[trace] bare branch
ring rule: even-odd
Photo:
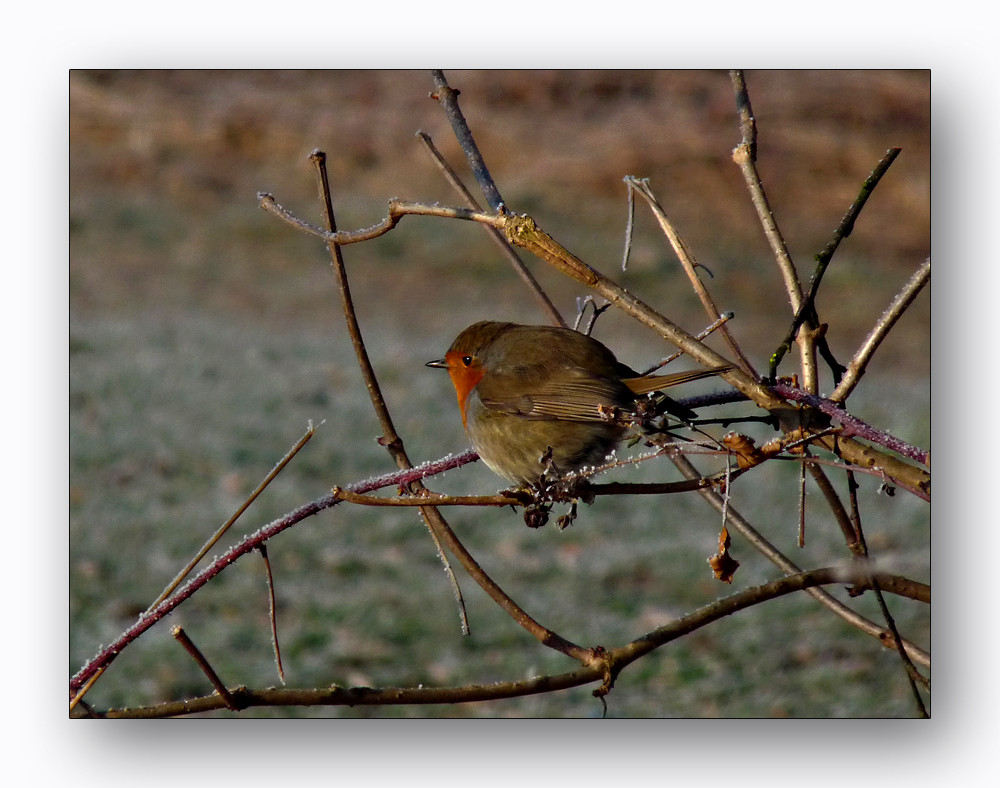
[[[709,320],[719,321],[721,314],[697,272],[697,264],[683,241],[667,217],[662,207],[654,195],[647,180],[640,180],[628,175],[625,180],[629,188],[629,192],[636,191],[649,203],[653,213],[672,246],[705,310]],[[753,366],[724,324],[720,324],[720,332],[742,369],[756,379],[757,374]]]
[[[911,277],[876,323],[848,366],[847,372],[829,399],[834,402],[843,402],[857,385],[875,351],[901,316],[930,279],[930,259],[928,258]]]
[[[277,624],[277,609],[273,575],[268,555],[266,544],[261,544],[259,550],[264,564],[268,593],[268,602],[272,641],[276,667],[280,682],[284,684],[285,680],[280,648]]]
[[[103,648],[70,679],[70,694],[75,703],[103,670],[132,642],[225,569],[281,532],[314,515],[340,503],[339,499],[332,493],[299,507],[266,525],[234,545],[152,610],[146,613],[108,645]],[[461,455],[372,478],[345,486],[352,492],[365,493],[378,489],[407,483],[475,460],[478,456],[473,452],[466,452]]]
[[[712,488],[700,489],[700,494],[719,512],[726,510],[728,527],[743,536],[755,548],[783,571],[790,574],[803,571],[772,544],[743,517],[730,503],[728,506],[720,494]],[[827,608],[860,630],[879,639],[885,645],[884,639],[887,634],[884,629],[845,605],[821,588],[811,588],[807,592]],[[686,456],[680,455],[670,458],[685,477],[691,479],[698,479],[702,476]],[[911,642],[904,641],[907,652],[918,663],[925,666],[930,666],[930,655]]]
[[[757,142],[757,129],[744,76],[741,70],[730,71],[735,92],[743,140],[733,151],[733,160],[741,169],[766,237],[771,247],[785,281],[786,291],[794,311],[798,310],[802,302],[802,287],[782,235],[775,220],[756,168]]]
[[[452,89],[448,84],[443,71],[434,69],[431,73],[435,86],[435,92],[430,95],[440,102],[451,125],[453,131],[467,158],[470,168],[477,180],[489,206],[495,211],[499,211],[504,202],[484,161],[463,114],[458,105],[459,91]]]
[[[491,237],[497,244],[508,261],[536,299],[543,311],[554,325],[566,327],[566,323],[538,282],[502,234],[495,227],[487,225],[487,229]],[[449,183],[460,195],[469,209],[481,211],[479,204],[466,188],[452,168],[437,149],[429,135],[421,131],[416,135],[424,145],[433,160]]]
[[[175,626],[172,631],[173,636],[185,649],[199,667],[204,672],[215,689],[226,708],[232,711],[239,711],[240,707],[218,675],[204,656],[183,629],[179,626]]]
[[[929,689],[929,680],[920,673],[913,664],[902,643],[902,638],[886,603],[878,580],[872,576],[869,582],[892,637],[893,642],[907,675],[919,716],[924,718],[928,716],[925,705],[917,687],[918,682]],[[857,496],[858,486],[853,474],[848,472],[847,479],[851,503],[851,518],[856,540],[852,549],[865,565],[870,565],[869,551],[862,526]]]
[[[490,700],[557,691],[600,681],[606,682],[598,692],[605,692],[624,668],[655,649],[735,612],[794,592],[831,584],[853,584],[864,582],[864,572],[855,567],[831,567],[794,574],[751,588],[717,601],[638,638],[619,648],[604,651],[604,661],[568,673],[486,685],[469,685],[461,687],[353,688],[331,687],[311,690],[283,689],[252,690],[242,687],[229,690],[240,708],[259,706],[309,706],[435,704]],[[106,718],[157,718],[207,712],[225,708],[225,703],[217,694],[149,707],[110,709],[99,715]]]
[[[261,208],[285,221],[297,229],[327,241],[343,245],[374,239],[393,229],[401,216],[390,213],[384,221],[369,228],[350,233],[337,233],[326,231],[300,219],[275,201],[272,195],[265,192],[259,192],[257,196]]]
[[[266,488],[288,463],[315,434],[315,429],[310,421],[306,432],[267,475],[264,479],[237,510],[218,530],[205,544],[196,555],[178,574],[151,605],[147,609],[147,614],[175,590],[194,568],[262,492]]]
[[[774,390],[787,399],[807,404],[826,414],[844,426],[837,434],[843,438],[858,436],[873,441],[909,458],[926,465],[929,460],[929,452],[914,446],[870,425],[846,411],[839,402],[814,395],[781,382],[774,384]],[[919,482],[930,481],[926,475],[919,477]]]
[[[815,305],[815,301],[823,276],[831,261],[833,256],[841,241],[851,234],[857,218],[875,187],[900,152],[900,148],[891,148],[885,155],[865,181],[859,194],[846,213],[826,248],[817,255],[817,266],[810,283],[809,290],[794,317],[788,333],[776,352],[771,357],[769,368],[769,380],[774,381],[777,367],[783,355],[790,347],[803,323],[812,326],[819,326],[819,320]],[[845,368],[836,361],[823,334],[817,334],[820,352],[829,365],[833,373],[835,385],[839,383]]]
[[[742,142],[733,150],[732,159],[741,169],[765,236],[771,248],[784,281],[786,290],[793,313],[798,312],[803,302],[802,286],[797,272],[770,206],[756,166],[757,145],[756,141],[757,129],[743,72],[738,69],[730,72],[735,92],[742,133]],[[817,391],[815,347],[810,331],[799,333],[799,342],[803,380],[803,387],[810,391]]]
[[[328,242],[342,303],[342,309],[361,372],[373,406],[383,431],[383,436],[380,442],[389,452],[401,470],[413,469],[401,439],[396,431],[366,350],[354,307],[340,245]],[[429,532],[450,583],[458,606],[462,631],[469,634],[468,618],[461,589],[443,547],[443,542],[448,540],[448,536],[442,532],[450,530],[439,514],[427,508],[421,508],[421,514]],[[337,232],[325,162],[325,153],[315,150],[310,157],[316,167],[317,179],[324,212],[324,218],[329,232]],[[424,487],[418,478],[406,485],[412,492],[419,493]]]
[[[435,493],[428,491],[421,494],[406,496],[382,497],[357,493],[335,486],[332,492],[336,498],[348,503],[379,507],[416,507],[439,506],[476,506],[492,507],[515,506],[522,503],[522,498],[502,494],[475,496],[447,495]]]

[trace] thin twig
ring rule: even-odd
[[[72,695],[69,710],[72,712],[77,705],[82,702],[84,706],[88,705],[82,699],[106,670],[109,663],[102,665],[90,675],[85,682],[81,683],[74,687],[71,682],[71,691]]]
[[[352,232],[331,233],[300,219],[275,201],[274,196],[266,192],[258,192],[257,196],[260,207],[265,211],[274,215],[298,229],[304,232],[341,245],[361,242],[379,237],[394,228],[401,216],[390,211],[384,220],[368,228]]]
[[[542,310],[553,324],[566,328],[566,323],[539,283],[502,234],[494,227],[485,225],[490,236],[498,245],[504,255],[538,302]],[[457,174],[438,150],[430,136],[420,130],[416,136],[424,145],[429,154],[444,176],[470,209],[481,211],[481,207],[459,178]]]
[[[180,626],[175,626],[172,631],[173,636],[185,649],[206,675],[227,708],[233,711],[239,711],[241,707],[233,697],[214,669],[190,638]]]
[[[268,555],[266,544],[261,544],[258,549],[261,555],[264,565],[267,584],[269,605],[269,617],[271,626],[272,642],[278,674],[281,683],[285,685],[285,680],[280,650],[276,617],[276,600],[272,570]]]
[[[783,279],[793,314],[799,311],[803,302],[803,292],[799,277],[775,218],[771,209],[756,166],[757,142],[757,129],[743,71],[734,69],[730,74],[735,93],[742,137],[741,143],[733,150],[732,158],[741,169],[765,236],[771,248]],[[814,338],[811,331],[803,331],[799,335],[803,387],[810,391],[816,391],[817,382]],[[810,330],[817,327],[810,324]]]
[[[865,180],[858,196],[848,210],[827,246],[816,257],[817,265],[807,293],[793,319],[787,335],[775,353],[771,357],[769,367],[769,380],[773,382],[776,376],[776,370],[781,358],[790,347],[803,323],[808,321],[809,325],[818,326],[819,320],[815,304],[821,282],[835,252],[842,240],[851,234],[858,216],[876,186],[900,152],[901,148],[891,148]],[[834,385],[839,384],[843,373],[847,370],[834,358],[825,336],[819,336],[819,351],[829,365],[834,377]]]
[[[498,211],[504,202],[484,161],[466,120],[458,105],[459,92],[451,88],[448,84],[443,71],[433,69],[431,73],[436,90],[430,96],[437,99],[443,108],[458,142],[466,156],[469,165],[486,199],[487,203],[494,211]]]
[[[756,168],[757,142],[757,128],[744,76],[742,70],[732,70],[730,74],[735,93],[742,136],[741,143],[733,150],[733,159],[741,168],[765,235],[774,253],[785,282],[786,290],[793,310],[797,311],[802,303],[802,287],[784,240],[775,220]]]
[[[361,505],[379,507],[463,506],[468,507],[500,507],[524,505],[526,496],[511,492],[492,495],[447,495],[429,492],[417,495],[384,497],[357,493],[341,487],[334,487],[332,493],[336,498],[345,502]],[[683,493],[710,487],[725,487],[726,478],[728,474],[734,478],[740,474],[739,470],[694,480],[654,483],[635,483],[613,482],[586,485],[580,492],[587,495],[599,496],[620,495],[657,495]],[[649,456],[660,456],[660,452]]]
[[[651,494],[656,495],[688,492],[711,488],[727,490],[730,478],[734,479],[742,473],[740,470],[728,469],[712,476],[673,482],[645,483],[610,482],[590,485],[587,490],[595,496],[606,495],[636,495]]]
[[[805,463],[802,463],[799,468],[798,514],[799,520],[797,535],[797,545],[800,549],[805,547],[806,515],[806,508],[805,497],[806,493],[805,474]],[[805,456],[809,456],[807,448],[802,451]]]
[[[576,302],[577,308],[576,317],[573,325],[573,329],[579,331],[587,336],[591,336],[594,327],[599,316],[612,306],[609,302],[605,302],[599,306],[593,296],[588,294],[586,297],[577,297]],[[584,317],[586,314],[588,305],[591,308],[593,315],[584,324]]]
[[[892,635],[894,644],[907,676],[919,715],[925,719],[928,715],[925,705],[917,687],[918,682],[928,688],[929,681],[917,670],[902,644],[902,638],[896,626],[895,621],[889,610],[877,578],[873,576],[869,580],[869,584],[876,597],[881,612]],[[858,487],[853,475],[850,471],[847,476],[850,497],[852,505],[851,518],[856,536],[856,553],[864,559],[865,565],[870,565],[870,556],[862,528],[856,492]]]
[[[416,495],[382,497],[357,493],[340,487],[334,487],[332,491],[335,497],[347,503],[379,507],[415,507],[438,506],[493,507],[516,506],[523,502],[520,498],[504,494],[475,496],[447,495],[429,492]]]
[[[818,266],[813,280],[821,279],[829,262],[842,240],[848,237],[852,232],[858,216],[877,185],[902,150],[898,147],[889,149],[863,183],[860,193],[848,210],[827,246],[817,256]],[[809,297],[814,299],[820,282],[815,281],[811,285]]]
[[[721,313],[697,272],[698,265],[680,236],[667,217],[665,212],[652,191],[648,179],[638,179],[633,176],[626,176],[625,180],[630,194],[637,191],[647,202],[680,261],[685,272],[709,319],[718,322]],[[741,368],[755,379],[757,374],[753,366],[725,325],[720,325],[720,332],[729,348],[737,359]]]
[[[872,355],[901,316],[930,279],[931,259],[927,258],[895,297],[890,305],[883,313],[849,364],[846,373],[829,399],[834,402],[843,402],[856,386],[865,372]]]
[[[432,205],[390,199],[386,218],[372,226],[354,231],[344,231],[336,232],[325,230],[299,218],[274,200],[274,196],[266,192],[258,192],[257,196],[260,207],[301,231],[341,246],[373,240],[391,231],[405,215],[421,215],[460,219],[481,222],[497,226],[500,221],[497,214],[478,211],[460,207]]]
[[[700,341],[703,340],[735,317],[733,312],[728,312],[721,315],[711,324],[694,336]],[[678,351],[666,357],[650,367],[643,371],[642,376],[648,375],[665,366],[683,355],[682,351]]]
[[[634,222],[635,207],[633,181],[639,180],[632,176],[625,176],[624,180],[627,186],[627,220],[626,224],[623,256],[621,269],[624,274],[627,270],[627,265],[631,251]],[[649,179],[643,179],[644,182]]]
[[[822,467],[813,463],[806,463],[802,466],[807,469],[824,498],[830,510],[842,531],[848,549],[854,554],[858,554],[859,548],[857,537],[851,518]]]
[[[159,596],[147,609],[143,615],[147,615],[179,586],[201,560],[247,509],[260,494],[266,488],[288,463],[314,435],[315,429],[309,420],[307,431],[275,466],[231,517],[218,529],[193,558],[170,583]]]

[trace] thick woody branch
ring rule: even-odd
[[[567,673],[488,685],[468,685],[460,687],[356,688],[331,687],[320,689],[279,689],[253,690],[242,687],[229,689],[230,702],[241,708],[257,706],[332,706],[437,704],[492,700],[556,691],[601,681],[603,685],[595,694],[605,694],[623,669],[646,654],[693,631],[740,610],[799,591],[830,584],[859,585],[865,581],[865,572],[859,567],[831,567],[793,574],[727,597],[656,629],[621,647],[604,651],[601,662]],[[110,709],[98,716],[109,718],[158,718],[200,713],[227,708],[226,701],[217,694],[145,708]]]

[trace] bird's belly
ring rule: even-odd
[[[606,423],[535,419],[509,414],[483,411],[468,419],[467,428],[471,442],[483,461],[497,474],[516,483],[532,483],[546,470],[540,459],[551,448],[551,460],[559,473],[565,473],[600,463],[623,437],[622,427]]]

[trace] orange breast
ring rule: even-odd
[[[464,426],[467,430],[467,411],[466,406],[469,395],[486,373],[481,365],[474,363],[468,367],[462,362],[463,354],[459,351],[449,351],[445,357],[448,364],[448,371],[456,392]]]

